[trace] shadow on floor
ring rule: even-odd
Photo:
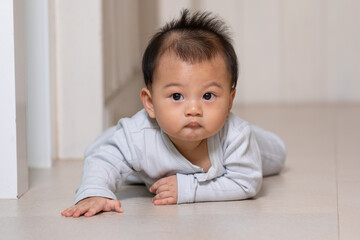
[[[133,198],[140,198],[138,197],[145,198],[150,198],[154,197],[154,194],[150,193],[146,187],[144,186],[146,185],[127,185],[123,187],[116,193],[116,195],[119,201],[126,199]]]

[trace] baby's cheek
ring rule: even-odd
[[[225,113],[216,113],[218,114],[214,114],[210,117],[212,118],[208,120],[209,126],[209,130],[210,128],[212,132],[213,130],[213,134],[214,134],[220,130],[223,126],[225,123],[227,116],[227,114]]]
[[[175,133],[176,131],[176,124],[174,120],[174,119],[169,117],[169,118],[162,119],[158,120],[158,123],[160,127],[166,134],[171,135]]]

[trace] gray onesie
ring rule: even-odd
[[[209,138],[207,142],[211,168],[206,172],[198,166],[194,165],[180,154],[167,136],[161,129],[155,120],[150,118],[144,109],[130,118],[124,118],[119,121],[118,125],[105,131],[86,151],[81,186],[76,190],[75,203],[85,198],[93,196],[99,196],[116,199],[115,193],[120,187],[135,174],[139,180],[149,187],[161,178],[176,174],[178,186],[178,203],[206,201],[238,200],[254,197],[261,187],[262,177],[278,173],[283,168],[286,154],[284,142],[274,134],[255,126],[250,126],[247,122],[231,113],[222,129],[217,133]]]

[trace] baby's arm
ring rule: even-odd
[[[246,126],[241,132],[237,132],[233,131],[225,143],[223,165],[225,169],[225,173],[217,178],[206,180],[195,174],[177,174],[178,188],[178,203],[209,201],[216,201],[237,200],[250,198],[256,195],[261,186],[262,180],[262,168],[261,158],[257,143],[251,131],[250,126]]]
[[[84,199],[80,201],[75,205],[64,210],[61,214],[66,217],[72,217],[76,218],[82,215],[86,217],[90,217],[102,211],[115,211],[121,213],[123,212],[120,202],[118,200],[110,199],[102,197],[90,197]]]
[[[114,210],[118,212],[122,212],[120,202],[116,200],[116,195],[114,194],[116,190],[133,170],[131,166],[125,159],[130,159],[128,150],[123,131],[121,129],[115,133],[113,137],[91,154],[85,158],[83,169],[82,181],[80,187],[77,189],[75,197],[75,205],[63,211],[61,215],[66,216],[80,217],[83,213],[86,216],[92,216],[101,211],[110,211]]]
[[[212,201],[237,200],[249,198],[255,196],[260,188],[262,180],[261,159],[258,147],[254,137],[249,128],[245,128],[243,132],[238,134],[233,138],[229,139],[225,153],[224,166],[226,170],[225,174],[213,179],[204,181],[197,179],[196,174],[179,174],[163,178],[154,183],[150,188],[150,192],[156,192],[156,196],[152,199],[155,205],[163,205],[189,202]]]

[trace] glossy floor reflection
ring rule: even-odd
[[[0,235],[2,239],[219,239],[360,239],[360,160],[360,105],[315,105],[273,107],[269,106],[245,107],[235,107],[234,112],[246,120],[276,133],[284,139],[288,152],[286,167],[280,175],[266,178],[261,191],[255,199],[241,201],[187,204],[170,206],[152,206],[151,196],[143,186],[126,186],[119,197],[125,213],[103,213],[91,218],[82,217],[77,219],[61,217],[60,212],[73,203],[74,192],[80,181],[82,161],[57,162],[53,169],[31,169],[30,174],[30,190],[18,200],[0,200]]]

